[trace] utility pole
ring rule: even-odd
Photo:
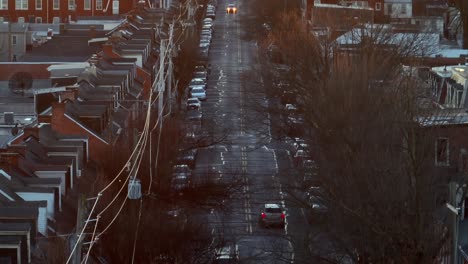
[[[172,107],[172,98],[173,90],[172,92],[173,72],[173,64],[172,60],[173,54],[174,45],[173,44],[173,35],[174,23],[173,21],[170,25],[169,30],[169,41],[168,50],[169,48],[168,56],[169,54],[168,63],[168,76],[167,80],[168,94],[168,99],[169,105],[168,113],[171,113]]]
[[[160,60],[159,70],[158,83],[158,97],[159,95],[158,102],[158,113],[159,123],[162,128],[163,105],[164,103],[164,94],[165,88],[164,71],[165,73],[164,66],[165,58],[166,44],[166,40],[161,40],[160,49],[160,56],[159,60]]]

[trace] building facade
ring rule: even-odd
[[[75,21],[80,17],[93,18],[115,16],[124,14],[130,11],[134,5],[134,1],[104,0],[0,0],[0,20],[15,22],[42,23],[69,23]]]

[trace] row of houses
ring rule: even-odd
[[[59,26],[53,29],[43,44],[33,47],[22,55],[23,62],[0,63],[0,259],[16,263],[30,263],[38,239],[72,231],[75,223],[61,223],[58,218],[68,210],[66,201],[76,196],[78,183],[93,173],[89,168],[98,166],[106,157],[111,157],[116,148],[132,150],[142,127],[144,114],[149,106],[148,99],[152,92],[158,93],[164,103],[171,103],[177,89],[158,89],[164,86],[157,81],[172,82],[171,78],[158,78],[158,72],[167,76],[173,73],[160,62],[176,55],[176,52],[168,52],[169,56],[161,56],[161,45],[169,39],[171,34],[183,30],[172,22],[192,22],[194,13],[181,10],[178,1],[164,1],[168,8],[152,8],[150,4],[141,1],[134,9],[130,10],[125,18],[111,23],[114,27],[107,29],[103,24]],[[192,2],[193,11],[198,7]],[[157,101],[153,107],[158,110]]]

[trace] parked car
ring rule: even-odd
[[[212,25],[208,25],[204,24],[203,26],[202,24],[202,30],[201,28],[202,32],[204,30],[209,30],[212,34],[214,33],[214,29]]]
[[[307,150],[300,149],[294,154],[293,159],[294,164],[296,167],[300,167],[303,165],[303,161],[306,160],[311,159],[311,158]]]
[[[201,107],[201,103],[199,99],[197,98],[188,98],[186,102],[186,109],[189,110],[196,109],[200,109]]]
[[[180,164],[173,166],[173,168],[171,182],[171,188],[176,191],[181,191],[189,187],[190,183],[190,179],[192,175],[192,171],[191,170],[187,164]]]
[[[212,263],[215,264],[230,264],[239,263],[239,252],[238,245],[234,243],[231,243],[219,248],[216,248],[215,251],[214,259]]]
[[[208,12],[207,10],[206,17],[209,18],[215,19],[216,16],[214,11],[209,10]]]
[[[179,192],[180,192],[190,187],[190,181],[187,175],[177,175],[177,176],[172,178],[171,181],[171,186],[172,190]]]
[[[200,110],[196,109],[191,109],[193,110],[188,110],[186,116],[189,121],[197,121],[201,122],[202,116],[202,114]]]
[[[199,88],[206,89],[206,82],[202,79],[198,78],[194,78],[190,81],[189,86],[189,90],[192,90],[194,88]]]
[[[285,220],[286,216],[281,205],[272,203],[268,203],[263,205],[260,211],[259,221],[262,226],[272,226],[277,225],[283,228],[285,225]]]
[[[193,97],[195,97],[202,101],[206,100],[207,97],[206,92],[203,88],[193,88],[190,92],[190,96]]]
[[[233,4],[228,4],[227,8],[226,9],[226,13],[229,14],[236,14],[237,12],[237,7]]]
[[[195,167],[196,163],[196,159],[198,152],[198,150],[196,149],[189,149],[191,150],[180,151],[180,152],[177,158],[177,163],[180,164],[185,164],[189,166],[189,168],[193,169]]]
[[[199,72],[197,71],[193,73],[193,78],[200,79],[204,81],[206,84],[208,77],[208,75],[206,71],[201,71]]]
[[[192,171],[188,165],[184,164],[173,165],[172,175],[174,176],[187,175],[189,177],[191,177],[192,173]]]

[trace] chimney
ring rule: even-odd
[[[90,39],[92,39],[96,37],[96,27],[93,25],[91,25],[89,29],[89,35]]]
[[[66,104],[61,102],[53,102],[52,105],[52,116],[60,117],[64,115],[66,108]]]
[[[112,56],[113,52],[113,45],[109,43],[106,43],[102,45],[102,49],[105,56],[108,57],[114,57]]]
[[[60,97],[63,102],[66,98],[67,99],[71,101],[75,101],[78,96],[78,87],[76,86],[67,86],[65,91],[60,92]]]
[[[24,138],[27,138],[31,136],[35,137],[38,141],[40,139],[39,135],[40,135],[39,127],[37,126],[33,126],[35,127],[25,127],[24,130]]]

